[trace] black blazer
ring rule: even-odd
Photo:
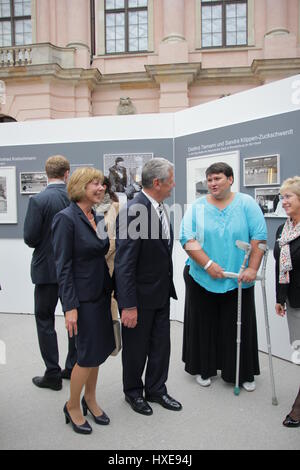
[[[52,227],[52,239],[56,265],[59,288],[59,293],[62,303],[64,313],[65,312],[79,307],[81,302],[93,302],[97,300],[102,296],[104,292],[111,293],[112,289],[112,284],[105,258],[105,255],[109,248],[109,240],[107,236],[100,240],[95,231],[79,206],[75,203],[71,202],[70,206],[60,212],[54,217]],[[99,223],[104,217],[95,216],[96,223]]]
[[[124,192],[127,185],[127,173],[126,168],[122,167],[118,169],[116,165],[115,165],[109,168],[109,175],[108,177],[112,187],[113,192]]]
[[[281,235],[284,225],[283,223],[278,229],[276,233],[276,240],[274,248],[274,255],[276,263],[276,302],[284,305],[287,298],[292,308],[300,308],[300,237],[294,240],[290,244],[290,248],[292,264],[293,268],[290,272],[290,284],[279,284],[279,267],[280,249],[278,241]]]
[[[171,244],[169,248],[167,240],[162,238],[162,229],[160,220],[150,200],[141,192],[121,210],[117,220],[116,237],[115,273],[116,295],[120,309],[134,307],[152,309],[163,308],[171,297],[177,299],[173,279],[172,249],[173,245],[173,233],[171,228]],[[130,232],[130,228],[135,232],[136,225],[140,231],[139,237],[134,238],[134,233]]]
[[[31,277],[34,284],[57,284],[56,270],[52,245],[51,240],[51,227],[54,215],[68,206],[70,202],[66,190],[66,186],[63,182],[62,184],[51,184],[47,186],[45,190],[38,194],[29,198],[28,206],[24,224],[24,241],[30,247],[35,249],[33,253],[31,265]]]

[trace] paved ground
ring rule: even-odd
[[[268,362],[268,357],[261,353],[261,375],[257,380],[257,391],[250,393],[243,391],[237,398],[233,393],[233,387],[226,384],[218,377],[209,388],[201,388],[192,377],[185,373],[181,359],[182,323],[172,322],[172,352],[168,386],[169,393],[182,402],[184,409],[180,412],[170,412],[153,403],[154,414],[148,418],[134,413],[125,401],[122,393],[120,356],[109,358],[100,370],[100,380],[98,386],[98,400],[111,419],[111,424],[105,427],[97,426],[90,420],[94,430],[90,436],[77,436],[65,422],[62,410],[68,397],[69,383],[65,380],[63,390],[59,392],[38,389],[31,382],[32,376],[43,374],[43,366],[38,348],[34,316],[0,314],[0,339],[6,343],[7,364],[0,367],[0,449],[97,449],[114,450],[207,449],[300,449],[300,429],[286,429],[281,423],[291,406],[299,386],[300,376],[300,367],[274,357],[275,377],[279,406],[272,406]],[[57,317],[57,327],[62,360],[65,356],[66,340],[63,317]]]

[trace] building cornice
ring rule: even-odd
[[[101,86],[110,86],[114,85],[127,86],[135,85],[144,86],[142,85],[149,86],[156,86],[153,82],[152,77],[146,72],[130,72],[128,73],[122,73],[106,74],[102,75],[101,80]]]
[[[196,79],[200,72],[201,68],[201,63],[180,63],[178,64],[169,64],[149,65],[145,65],[145,68],[150,77],[157,83],[177,81],[185,81],[189,84],[192,84]]]
[[[251,67],[252,73],[262,79],[266,79],[271,77],[275,75],[276,78],[281,76],[285,77],[298,74],[300,73],[300,58],[296,57],[296,58],[267,59],[257,59],[253,60]]]
[[[0,80],[9,81],[22,81],[40,78],[46,78],[75,83],[87,83],[91,89],[106,86],[153,88],[159,87],[160,83],[186,81],[188,85],[193,85],[238,84],[242,83],[257,86],[272,78],[276,79],[300,73],[300,58],[284,58],[282,59],[255,59],[250,66],[242,67],[202,68],[201,63],[190,63],[145,65],[145,72],[136,72],[105,74],[101,74],[98,68],[85,69],[73,67],[65,68],[56,63],[44,64],[28,64],[12,66],[0,66]]]
[[[276,79],[298,74],[300,73],[300,58],[286,58],[282,59],[265,59],[253,60],[251,66],[245,67],[237,67],[201,69],[195,80],[195,84],[211,85],[216,83],[220,84],[225,83],[238,84],[245,83],[253,85],[259,85],[264,83],[266,79],[272,78]]]
[[[45,64],[41,65],[33,65],[10,67],[0,67],[0,79],[7,81],[31,80],[35,78],[51,78],[63,81],[74,82],[88,82],[93,87],[94,87],[100,84],[102,75],[98,69],[69,68],[67,69],[61,67],[57,64]]]
[[[229,83],[234,84],[239,83],[237,84],[245,83],[255,85],[260,85],[260,79],[253,74],[250,67],[230,67],[228,68],[219,68],[201,69],[201,70],[196,79],[195,84],[210,85],[218,83],[218,84]]]

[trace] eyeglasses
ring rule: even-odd
[[[282,201],[283,200],[288,200],[294,196],[293,194],[287,194],[283,195],[279,195],[279,199]]]

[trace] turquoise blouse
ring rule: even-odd
[[[205,252],[213,261],[217,263],[226,271],[239,272],[239,271],[246,253],[234,245],[237,239],[248,243],[252,240],[267,240],[267,232],[265,220],[261,210],[252,197],[243,193],[236,193],[234,199],[225,209],[221,210],[208,202],[205,195],[198,199],[190,206],[185,214],[181,224],[180,233],[180,241],[183,247],[189,240],[195,239],[199,242]],[[190,266],[190,274],[195,281],[208,291],[216,293],[224,293],[237,288],[237,279],[214,279],[201,267],[193,260],[189,258],[186,263]],[[243,288],[251,287],[254,283],[244,283]]]

